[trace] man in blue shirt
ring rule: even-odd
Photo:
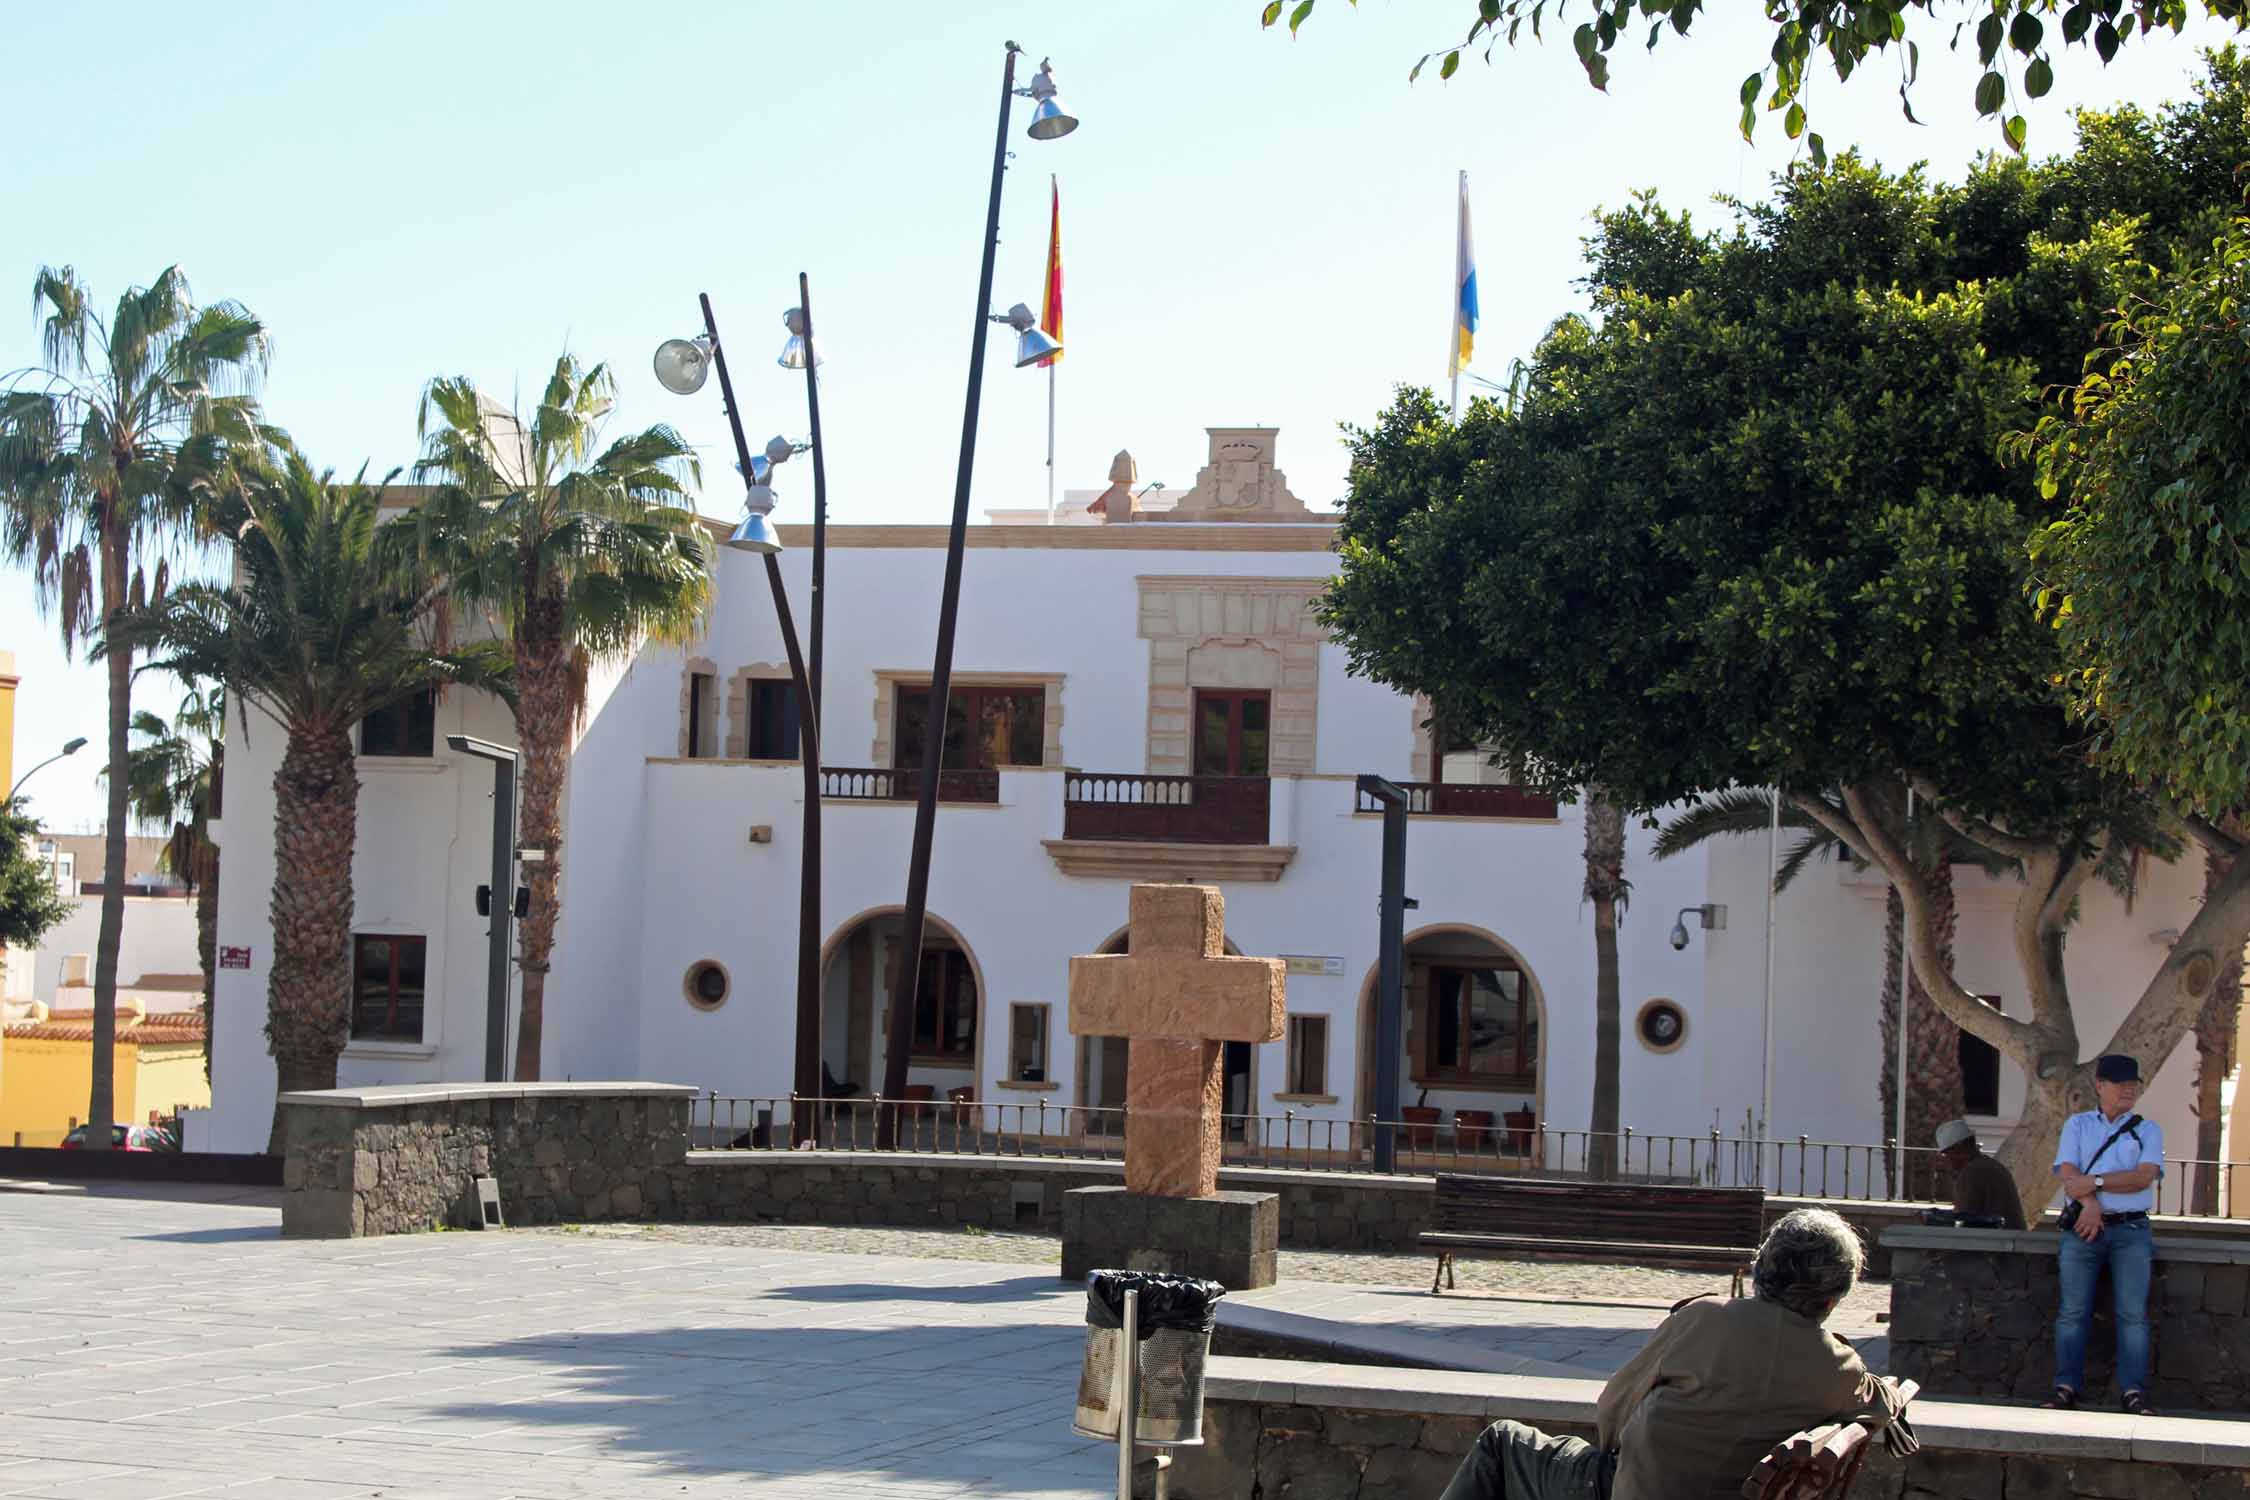
[[[2094,1081],[2100,1108],[2070,1116],[2062,1131],[2053,1168],[2067,1200],[2080,1206],[2078,1217],[2059,1247],[2061,1303],[2056,1325],[2056,1376],[2051,1408],[2072,1409],[2078,1404],[2097,1281],[2105,1261],[2111,1272],[2117,1345],[2117,1378],[2123,1410],[2135,1414],[2154,1414],[2145,1394],[2151,1358],[2146,1309],[2153,1255],[2149,1214],[2155,1203],[2155,1185],[2163,1176],[2163,1136],[2157,1123],[2143,1119],[2127,1128],[2142,1084],[2136,1059],[2113,1053],[2097,1059]]]

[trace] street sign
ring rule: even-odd
[[[217,966],[221,969],[248,970],[251,966],[251,948],[247,946],[220,946]]]

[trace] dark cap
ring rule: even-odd
[[[2107,1054],[2098,1058],[2095,1067],[2095,1076],[2098,1081],[2117,1083],[2142,1081],[2137,1060],[2130,1055],[2120,1054]]]

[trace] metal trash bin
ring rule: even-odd
[[[1158,1447],[1200,1445],[1204,1402],[1205,1368],[1223,1286],[1213,1281],[1161,1273],[1097,1270],[1088,1275],[1086,1343],[1073,1427],[1082,1436],[1115,1441],[1120,1435],[1118,1388],[1124,1341],[1125,1293],[1137,1292],[1136,1443]]]

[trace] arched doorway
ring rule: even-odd
[[[1129,1077],[1129,1051],[1127,1038],[1084,1036],[1078,1038],[1076,1099],[1090,1111],[1082,1127],[1088,1134],[1115,1134],[1121,1130]],[[1238,1142],[1250,1138],[1252,1128],[1247,1117],[1255,1113],[1255,1048],[1248,1042],[1223,1043],[1223,1109],[1225,1138]],[[1129,928],[1119,928],[1095,951],[1099,954],[1129,953]],[[1225,940],[1224,952],[1240,957],[1240,950],[1231,939]]]
[[[825,1096],[866,1099],[882,1089],[887,1051],[889,999],[903,954],[901,909],[894,906],[863,911],[838,927],[823,949],[821,1049]],[[951,1091],[966,1088],[971,1099],[978,1096],[985,1020],[985,987],[979,964],[956,928],[933,913],[925,921],[908,1078],[909,1098],[945,1099]]]
[[[1537,1137],[1510,1130],[1506,1115],[1526,1113],[1543,1122],[1547,1023],[1544,993],[1531,969],[1514,948],[1484,928],[1447,924],[1421,929],[1405,939],[1405,1008],[1401,1077],[1408,1149],[1439,1149],[1499,1156],[1530,1156]],[[1374,1110],[1376,968],[1370,967],[1361,986],[1358,1058],[1359,1113]]]

